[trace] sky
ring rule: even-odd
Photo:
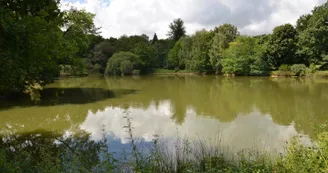
[[[230,23],[238,27],[241,34],[256,35],[270,33],[274,27],[287,23],[295,25],[297,20],[301,15],[310,13],[314,7],[326,2],[326,0],[62,0],[62,10],[68,9],[73,6],[79,9],[84,9],[89,12],[96,14],[95,21],[95,25],[101,28],[101,35],[106,38],[113,37],[119,37],[123,35],[134,35],[147,34],[151,39],[155,32],[159,38],[167,38],[168,26],[174,19],[179,18],[183,19],[185,23],[187,34],[193,34],[195,31],[203,29],[212,29],[216,26],[226,23]]]

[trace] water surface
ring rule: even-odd
[[[132,124],[134,137],[144,142],[152,142],[155,134],[165,139],[175,139],[179,137],[187,138],[191,140],[220,140],[221,145],[236,150],[251,148],[264,149],[273,153],[282,152],[285,142],[295,135],[303,135],[306,142],[313,136],[316,126],[327,122],[328,80],[322,79],[276,79],[252,77],[228,78],[210,76],[204,77],[195,76],[191,77],[171,77],[149,76],[136,78],[130,77],[105,78],[101,77],[71,78],[61,79],[46,87],[42,92],[41,101],[37,102],[25,98],[18,101],[8,101],[0,103],[0,133],[4,134],[7,130],[12,130],[17,134],[53,132],[63,134],[73,128],[78,127],[90,133],[93,140],[100,140],[105,130],[112,151],[120,151],[129,144],[128,135],[123,127],[127,125],[126,116],[130,117]]]

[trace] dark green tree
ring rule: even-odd
[[[158,40],[157,34],[155,33],[152,40],[152,44],[156,43]]]
[[[59,73],[58,63],[64,55],[71,52],[63,43],[62,32],[60,28],[63,24],[62,13],[59,8],[59,1],[38,1],[34,0],[18,1],[1,0],[0,3],[0,14],[1,18],[0,23],[0,80],[0,95],[6,94],[12,92],[21,92],[25,90],[27,86],[32,86],[37,83],[43,85],[52,82]]]
[[[268,51],[268,56],[270,64],[274,67],[278,67],[283,64],[291,64],[296,63],[300,60],[295,56],[296,50],[296,31],[294,27],[290,24],[285,24],[274,28],[273,33],[270,37],[269,40],[267,49]]]
[[[186,30],[184,25],[184,21],[182,19],[178,18],[179,19],[175,19],[169,26],[169,30],[170,29],[168,34],[169,38],[175,41],[177,41],[182,37],[186,35]]]
[[[131,51],[138,56],[141,63],[140,69],[141,73],[148,73],[150,70],[151,72],[153,67],[156,62],[156,53],[154,47],[149,43],[140,43],[136,45],[136,47]]]

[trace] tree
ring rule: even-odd
[[[217,35],[217,33],[223,36],[220,41],[221,43],[222,48],[225,49],[229,47],[229,43],[234,41],[237,37],[238,36],[240,35],[238,29],[234,25],[228,24],[224,24],[220,26],[215,28],[214,31]]]
[[[326,39],[328,36],[328,1],[322,5],[314,8],[311,14],[303,16],[298,20],[297,25],[298,34],[297,39],[298,39],[297,48],[297,55],[307,64],[314,63],[318,63],[322,61],[328,61],[328,40]],[[297,63],[303,63],[302,61]]]
[[[120,53],[116,53],[108,60],[107,65],[105,72],[105,75],[131,75],[133,72],[133,70],[138,70],[140,67],[140,62],[139,57],[131,52],[118,52]]]
[[[186,29],[185,31],[184,21],[182,19],[178,18],[179,19],[175,19],[169,26],[170,31],[169,32],[168,34],[169,38],[175,41],[177,41],[182,37],[186,35]]]
[[[179,56],[179,52],[181,51],[182,47],[181,39],[177,41],[172,49],[171,48],[168,54],[168,68],[170,69],[179,68],[179,61],[180,57]]]
[[[212,44],[210,49],[209,52],[210,62],[212,66],[216,73],[220,73],[221,71],[222,66],[221,64],[222,54],[225,48],[224,47],[222,40],[226,40],[225,35],[224,35],[220,33],[216,33],[212,40]]]
[[[166,39],[161,39],[154,43],[153,45],[155,52],[155,58],[154,58],[156,62],[155,63],[153,66],[155,68],[162,68],[167,67],[168,59],[168,54],[170,50],[174,45],[174,42],[172,40]]]
[[[311,15],[307,14],[308,15],[303,15],[297,20],[296,29],[298,33],[299,33],[307,29],[309,20],[311,17]]]
[[[90,57],[90,61],[91,59],[92,66],[97,65],[95,64],[101,65],[100,72],[104,72],[105,68],[106,68],[106,64],[108,60],[115,52],[115,48],[111,45],[109,41],[103,41],[96,45],[92,51],[92,55]]]
[[[285,24],[274,28],[273,33],[270,37],[267,51],[268,49],[268,56],[270,64],[274,67],[278,67],[283,64],[292,64],[298,62],[298,58],[295,56],[296,50],[296,31],[294,27],[290,24]]]
[[[92,40],[89,36],[90,35],[98,35],[98,32],[99,28],[95,27],[94,23],[94,19],[95,15],[84,10],[78,10],[73,8],[69,10],[64,12],[63,21],[64,19],[64,28],[67,28],[64,32],[64,38],[69,41],[69,43],[78,48],[77,56],[80,57],[86,57],[87,55],[87,51]]]
[[[222,57],[223,55],[222,64],[223,68],[222,70],[225,74],[246,75],[263,75],[267,73],[267,67],[268,69],[267,63],[264,57],[264,44],[258,39],[254,37],[242,36],[239,36],[235,42],[231,42],[229,48],[224,51]]]
[[[222,55],[223,51],[229,47],[229,43],[235,40],[239,33],[236,27],[230,24],[224,24],[214,29],[215,34],[212,40],[212,44],[209,52],[210,62],[212,66],[216,73],[220,73],[221,71],[222,66],[221,63]]]
[[[212,70],[209,58],[209,51],[211,43],[212,38],[212,34],[205,30],[201,30],[203,31],[199,31],[194,35],[193,35],[191,39],[192,39],[191,56],[192,56],[190,60],[186,63],[187,69],[197,72],[208,72],[212,71]]]
[[[186,36],[179,39],[175,44],[173,48],[169,51],[168,58],[168,67],[171,69],[180,68],[178,69],[184,70],[186,66],[187,62],[191,60],[192,56],[191,50],[192,46],[192,40],[190,37]]]
[[[152,40],[152,44],[156,43],[158,40],[157,34],[155,33]]]
[[[250,73],[250,69],[251,59],[250,55],[254,54],[253,53],[253,48],[255,45],[254,39],[250,38],[252,37],[247,37],[243,36],[238,38],[235,42],[230,43],[230,47],[224,52],[222,63],[223,68],[222,71],[226,74],[247,75]]]
[[[132,50],[135,55],[137,55],[141,63],[140,69],[139,69],[142,73],[146,73],[149,71],[151,71],[153,66],[154,66],[156,59],[155,55],[155,51],[152,45],[148,43],[138,43],[135,48]]]
[[[34,85],[36,83],[43,85],[52,82],[59,73],[58,63],[63,56],[71,51],[63,43],[62,32],[60,28],[62,25],[62,13],[58,7],[60,2],[56,1],[42,1],[29,0],[25,1],[0,1],[0,14],[1,18],[0,25],[0,74],[0,95],[12,92],[23,92],[26,88],[26,86]]]

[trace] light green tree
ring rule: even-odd
[[[209,52],[211,44],[212,37],[212,33],[205,30],[201,30],[203,31],[197,31],[196,34],[191,37],[192,41],[191,52],[191,59],[189,60],[188,61],[186,65],[187,69],[197,72],[207,72],[212,71],[211,65],[210,63]]]
[[[235,40],[239,33],[236,27],[230,24],[225,24],[215,28],[214,33],[215,31],[215,34],[212,40],[212,44],[210,50],[209,49],[210,62],[212,66],[216,73],[220,73],[221,71],[222,66],[221,63],[222,55],[223,51],[229,47],[229,43]]]

